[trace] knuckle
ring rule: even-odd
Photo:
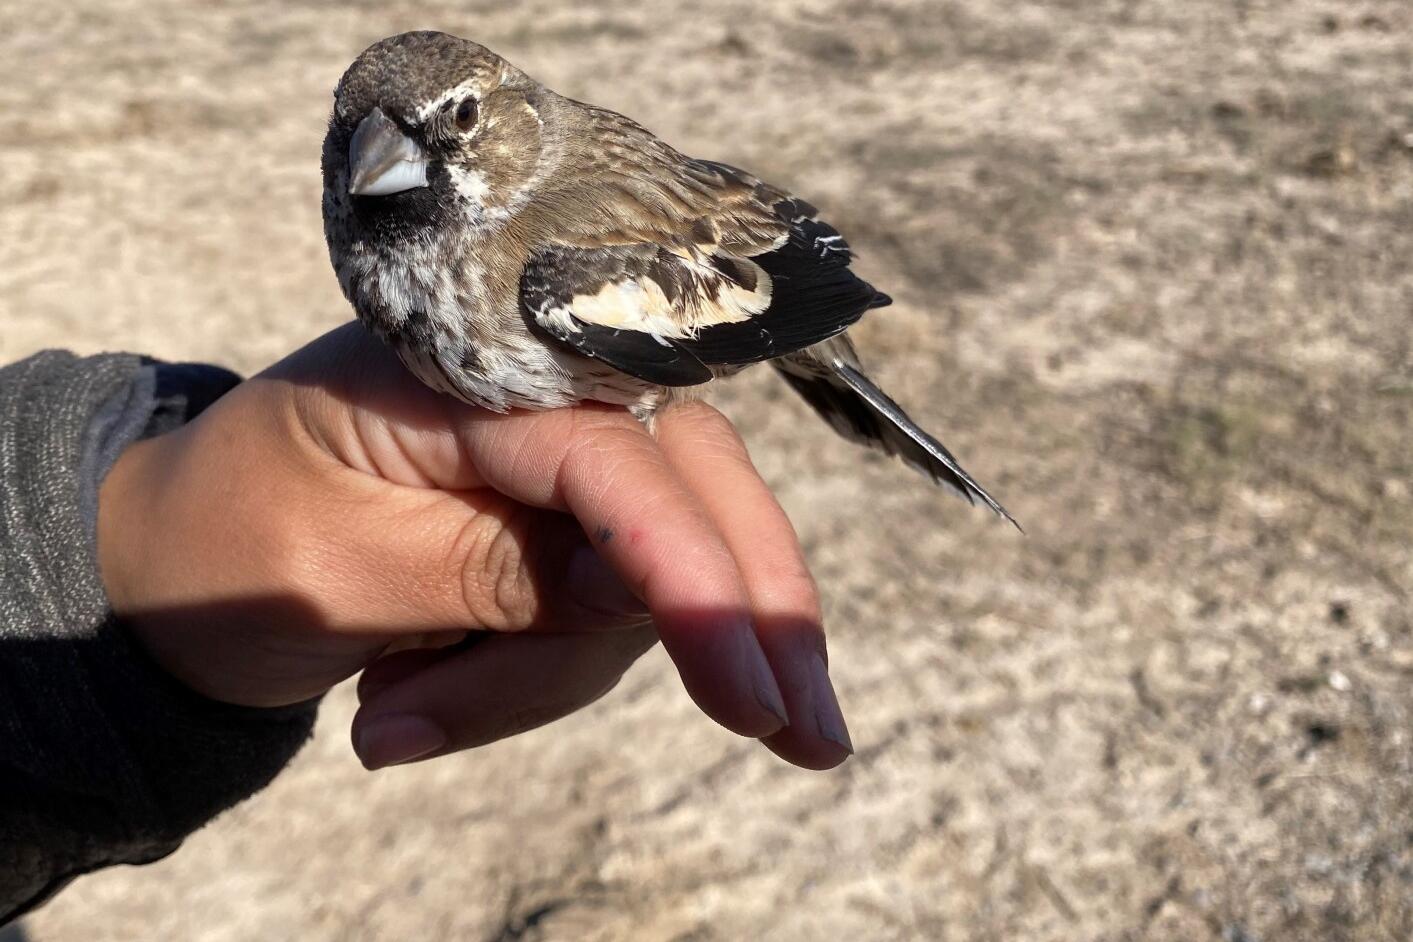
[[[694,403],[692,410],[693,417],[703,431],[740,444],[742,439],[736,427],[727,416],[718,410],[704,403]]]
[[[800,562],[790,562],[779,565],[771,571],[768,583],[759,590],[766,608],[814,625],[822,625],[822,609],[817,582],[808,569]]]
[[[559,701],[546,701],[504,706],[495,712],[493,721],[484,723],[470,741],[463,744],[460,748],[474,748],[513,737],[553,722],[575,711],[581,705]]]
[[[472,623],[481,628],[498,631],[515,631],[524,629],[533,622],[537,607],[536,590],[526,564],[524,523],[520,515],[503,520],[480,514],[465,525],[454,544],[452,557],[455,565],[464,608]]]
[[[616,421],[606,421],[600,418],[580,420],[575,436],[568,446],[566,454],[566,462],[577,462],[589,457],[605,454],[614,455],[630,453],[643,449],[649,440],[645,430],[636,424],[629,425]]]
[[[504,730],[500,738],[505,738],[529,731],[554,721],[574,711],[577,705],[553,701],[544,703],[529,704],[511,709],[508,713]]]
[[[688,430],[695,437],[703,441],[717,442],[734,447],[744,448],[744,443],[736,427],[727,416],[717,409],[706,403],[698,401],[690,401],[673,405],[669,413],[672,420]]]

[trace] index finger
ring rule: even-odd
[[[476,418],[459,429],[463,444],[482,481],[510,496],[531,505],[568,509],[579,520],[597,551],[649,608],[666,650],[675,662],[688,693],[709,716],[738,734],[759,738],[775,733],[787,724],[784,700],[754,631],[749,594],[732,555],[715,523],[642,425],[623,409],[584,406],[548,412]]]

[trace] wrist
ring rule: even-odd
[[[204,697],[244,705],[270,705],[251,673],[250,629],[271,623],[271,612],[261,608],[277,594],[272,582],[282,566],[275,560],[284,545],[257,512],[250,493],[253,483],[243,469],[252,466],[277,479],[272,456],[251,453],[255,435],[239,421],[220,421],[231,404],[224,401],[180,429],[129,445],[100,486],[97,541],[99,569],[111,609],[126,631],[161,669]]]
[[[161,465],[152,460],[169,443],[165,440],[178,433],[135,442],[124,450],[100,485],[98,505],[97,536],[97,562],[110,607],[119,617],[143,610],[148,591],[146,577],[152,570],[151,552],[153,540],[146,531],[157,508],[148,491],[153,484],[154,468]]]

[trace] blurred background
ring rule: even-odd
[[[1413,933],[1413,574],[1408,545],[1413,516],[1413,12],[1405,0],[933,0],[740,2],[142,2],[0,3],[0,361],[48,347],[130,350],[254,371],[349,317],[322,245],[318,156],[333,85],[367,43],[407,28],[436,27],[485,42],[558,91],[627,112],[688,153],[738,163],[815,201],[858,249],[860,272],[898,299],[856,332],[878,375],[1023,521],[1025,536],[836,439],[763,370],[718,394],[797,524],[826,597],[834,672],[859,754],[831,774],[803,773],[713,726],[693,709],[660,650],[647,657],[606,700],[564,722],[472,754],[367,775],[349,749],[350,688],[328,697],[316,738],[272,788],[208,826],[163,863],[87,876],[23,924],[33,942],[123,939],[478,940],[958,939],[1407,940]]]

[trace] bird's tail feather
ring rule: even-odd
[[[974,505],[978,501],[1020,529],[1019,525],[1007,510],[969,475],[945,446],[917,425],[900,406],[843,356],[830,356],[821,350],[813,356],[783,358],[772,363],[788,383],[839,433],[847,439],[876,448],[898,457],[910,466],[929,476],[934,482]]]

